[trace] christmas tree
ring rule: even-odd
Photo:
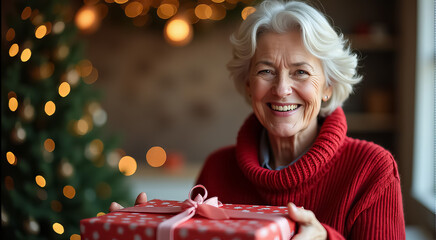
[[[106,114],[99,103],[100,95],[91,84],[97,79],[98,73],[90,61],[84,59],[84,48],[74,23],[75,7],[67,0],[39,0],[37,1],[2,1],[2,62],[1,125],[2,183],[1,193],[2,239],[80,239],[79,220],[106,213],[111,202],[116,201],[126,205],[131,204],[130,194],[122,173],[118,169],[118,162],[123,155],[117,147],[118,142],[115,138],[105,135],[102,130],[106,120]]]

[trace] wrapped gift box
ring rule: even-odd
[[[214,220],[208,219],[197,215],[192,218],[182,223],[176,227],[173,234],[174,240],[190,240],[201,239],[222,240],[226,239],[239,240],[259,239],[266,240],[277,240],[281,239],[280,230],[278,224],[272,220],[254,219],[236,219]],[[159,224],[164,221],[174,216],[176,214],[156,213],[130,212],[113,212],[102,216],[82,220],[80,224],[82,240],[106,239],[115,240],[151,240],[156,239],[156,231]],[[232,204],[225,204],[220,208],[239,211],[247,213],[271,214],[283,216],[287,216],[288,212],[287,207],[283,206],[240,205]],[[180,207],[182,203],[177,201],[152,200],[139,206],[146,208],[165,207]],[[295,228],[295,223],[286,218],[289,225],[292,237]]]

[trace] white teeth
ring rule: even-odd
[[[279,106],[271,104],[271,108],[276,111],[280,111],[283,112],[287,111],[294,110],[298,107],[296,104],[281,106]]]

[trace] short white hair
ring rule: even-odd
[[[233,46],[233,57],[227,65],[227,67],[238,91],[245,96],[248,101],[250,100],[246,89],[246,82],[248,81],[250,62],[255,53],[257,42],[260,33],[267,32],[285,33],[297,28],[301,31],[303,42],[307,50],[313,55],[321,60],[326,80],[327,85],[332,87],[332,97],[327,101],[322,103],[320,112],[320,116],[327,116],[343,103],[349,96],[353,89],[353,85],[361,81],[362,77],[357,74],[358,59],[356,54],[351,52],[348,42],[344,38],[343,34],[336,32],[323,14],[313,7],[304,2],[294,1],[266,0],[258,5],[255,12],[249,15],[242,23],[238,31],[233,34],[230,39]]]

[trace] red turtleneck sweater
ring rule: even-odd
[[[236,146],[223,148],[211,154],[204,165],[197,182],[204,185],[211,196],[218,196],[223,203],[282,205],[292,202],[314,212],[317,218],[327,230],[329,239],[405,239],[405,229],[400,182],[397,166],[391,154],[386,150],[376,144],[360,140],[353,139],[346,136],[347,127],[344,112],[339,108],[324,120],[316,140],[311,149],[296,162],[286,168],[279,171],[266,169],[261,167],[258,160],[260,135],[263,127],[254,115],[250,116],[239,131]]]

